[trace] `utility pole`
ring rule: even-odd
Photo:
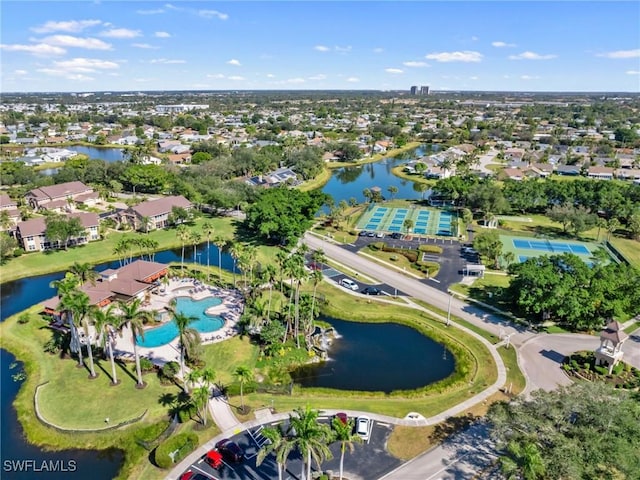
[[[450,290],[449,293],[449,298],[448,305],[447,320],[446,325],[447,327],[450,326],[451,308],[452,298],[452,294]]]

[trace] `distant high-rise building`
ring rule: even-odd
[[[420,95],[429,95],[429,86],[421,86],[420,91]]]
[[[413,95],[417,95],[418,91],[418,87],[416,86],[411,86],[410,89],[410,94]]]

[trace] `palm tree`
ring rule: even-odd
[[[269,454],[273,453],[278,467],[278,476],[279,480],[283,480],[283,473],[286,467],[286,463],[290,453],[294,449],[294,444],[292,440],[285,431],[282,422],[274,427],[266,427],[260,432],[268,441],[263,444],[257,454],[256,461],[256,466],[260,466],[264,460]]]
[[[211,236],[214,232],[214,227],[209,221],[205,221],[202,226],[203,233],[205,234],[207,242],[207,282],[211,281],[210,280],[210,246]]]
[[[409,219],[405,219],[403,223],[403,225],[408,233],[410,232],[414,225],[414,224],[413,220]]]
[[[120,383],[117,379],[113,349],[111,336],[112,334],[112,329],[118,331],[121,325],[121,319],[114,313],[115,305],[110,305],[105,311],[95,306],[91,309],[90,314],[94,322],[96,333],[98,336],[98,341],[102,347],[107,349],[111,366],[112,376],[111,385],[117,385]]]
[[[230,247],[229,252],[232,257],[234,262],[233,273],[233,282],[235,288],[236,282],[236,269],[238,260],[242,255],[244,249],[244,245],[238,242],[233,242]]]
[[[215,378],[216,374],[212,367],[207,367],[201,371],[201,379],[208,389],[212,388],[211,387],[215,382]]]
[[[89,322],[90,314],[91,310],[91,306],[88,295],[83,292],[82,293],[87,300],[83,300],[83,304],[82,309],[86,311],[80,316],[80,320],[83,327],[84,333],[84,337],[86,340],[87,351],[88,353],[90,375],[89,378],[93,379],[97,377],[97,375],[94,366],[92,347],[92,339],[89,328],[90,327]],[[84,302],[86,302],[86,306],[85,308]],[[97,336],[97,330],[96,333]]]
[[[544,477],[546,469],[544,461],[537,445],[531,441],[527,441],[523,444],[515,442],[510,442],[507,447],[507,454],[501,458],[502,469],[508,478],[522,478],[525,480],[536,480]]]
[[[218,255],[219,277],[220,282],[222,279],[222,267],[221,258],[222,252],[225,247],[227,243],[227,241],[223,238],[219,236],[218,236],[214,238],[213,242],[216,246],[218,251]]]
[[[136,368],[137,380],[136,388],[144,388],[145,385],[142,378],[139,354],[137,346],[137,336],[144,340],[144,331],[143,324],[154,319],[155,312],[141,309],[142,299],[136,298],[128,304],[122,301],[118,302],[118,308],[121,313],[122,321],[123,325],[128,325],[131,331]]]
[[[393,200],[398,191],[398,189],[396,186],[392,185],[390,185],[387,189],[391,196],[391,200]]]
[[[69,268],[69,272],[77,276],[82,284],[88,281],[93,285],[95,285],[95,281],[99,278],[99,274],[94,270],[92,265],[88,263],[83,263],[75,262]]]
[[[184,273],[184,254],[185,244],[190,240],[190,234],[188,229],[185,225],[181,225],[177,227],[176,234],[182,245],[181,256],[181,272]]]
[[[614,233],[620,226],[621,225],[617,218],[613,217],[607,221],[606,229],[608,234],[607,237],[607,241],[609,241],[611,237]]]
[[[511,263],[515,262],[515,255],[512,251],[508,251],[504,253],[502,257],[505,263],[504,268],[507,269]]]
[[[210,395],[209,387],[204,386],[200,386],[194,390],[192,398],[195,405],[198,411],[198,415],[202,420],[202,424],[206,427],[207,419],[208,403]]]
[[[196,263],[196,258],[197,246],[201,241],[202,238],[200,234],[194,231],[191,231],[189,235],[189,242],[192,244],[193,248],[193,262]]]
[[[240,365],[235,369],[234,374],[236,378],[240,385],[241,407],[243,413],[245,409],[243,395],[243,391],[245,384],[246,384],[253,380],[253,374],[251,370],[246,366]]]
[[[269,284],[269,292],[267,312],[267,318],[270,319],[271,305],[272,301],[272,297],[273,283],[277,277],[277,272],[275,266],[272,264],[267,264],[263,270],[263,274],[265,279]]]
[[[339,479],[343,480],[343,464],[345,452],[348,449],[352,453],[354,449],[354,443],[362,443],[362,438],[358,435],[353,433],[353,420],[348,420],[345,424],[341,419],[334,417],[332,424],[334,432],[334,439],[340,442],[341,446],[340,471]]]
[[[200,380],[201,380],[202,376],[202,371],[198,369],[192,369],[191,371],[186,374],[186,378],[184,378],[186,384],[188,382],[194,389]]]
[[[180,346],[180,365],[184,388],[187,393],[189,392],[188,385],[185,376],[184,367],[185,356],[188,358],[196,339],[199,337],[198,331],[188,326],[198,318],[192,316],[188,316],[181,312],[173,310],[173,319],[178,329]]]
[[[287,259],[290,254],[286,251],[281,249],[276,252],[276,260],[278,264],[279,268],[280,294],[284,295],[284,290],[283,292],[284,284],[283,279],[286,266]]]
[[[318,466],[325,460],[332,458],[331,452],[328,446],[331,436],[328,425],[318,423],[319,412],[316,410],[312,410],[308,405],[304,408],[298,408],[294,410],[294,414],[290,414],[290,425],[295,434],[293,442],[303,458],[303,468],[301,478],[311,480],[311,464],[314,460]]]
[[[314,269],[311,276],[313,283],[313,291],[311,309],[311,314],[313,319],[315,309],[316,297],[317,289],[318,285],[322,282],[323,278],[323,274],[320,270]]]
[[[90,306],[89,298],[87,294],[79,290],[73,290],[64,294],[60,301],[60,307],[67,312],[67,317],[71,332],[71,350],[77,352],[78,356],[78,367],[84,366],[82,351],[82,347],[78,332],[78,325],[82,324],[84,316],[88,313]]]
[[[141,217],[140,218],[140,226],[142,230],[146,233],[150,232],[149,231],[149,227],[151,226],[151,218],[147,216],[143,216]]]
[[[365,188],[362,193],[365,198],[366,202],[370,202],[371,201],[373,196],[371,191],[369,188]]]

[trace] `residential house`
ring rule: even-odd
[[[593,166],[588,168],[587,173],[588,178],[605,180],[609,180],[613,179],[614,173],[614,169],[610,167]]]
[[[448,178],[453,175],[452,169],[446,168],[436,165],[429,165],[424,172],[425,177],[431,179],[443,179]]]
[[[529,166],[531,171],[535,172],[539,177],[546,178],[552,174],[554,170],[554,166],[548,163],[534,163]]]
[[[120,221],[129,223],[135,230],[148,230],[161,229],[169,226],[169,220],[173,207],[177,207],[182,208],[188,211],[193,208],[193,204],[183,196],[179,195],[160,198],[143,202],[120,212]]]
[[[525,172],[519,168],[505,168],[502,173],[506,178],[513,180],[520,181],[524,179],[525,177]]]
[[[567,176],[577,176],[581,174],[581,165],[558,165],[555,170],[558,175]]]
[[[636,183],[640,182],[640,169],[621,168],[615,170],[614,173],[615,177],[622,180],[631,180]]]
[[[6,194],[2,193],[0,196],[0,211],[6,211],[11,222],[14,226],[20,219],[20,212],[17,205],[17,202],[13,200]],[[4,229],[4,226],[0,225],[0,230]]]
[[[260,175],[249,178],[245,181],[248,185],[255,186],[272,187],[282,185],[296,185],[300,183],[295,172],[288,167],[282,167],[265,175]]]
[[[46,226],[45,217],[38,217],[23,221],[18,223],[16,227],[16,238],[20,246],[27,252],[42,251],[54,248],[60,248],[65,246],[57,242],[51,242],[46,236]],[[71,217],[78,217],[85,230],[84,235],[70,239],[69,245],[77,245],[84,244],[90,241],[98,240],[100,238],[99,229],[99,218],[97,214],[86,212],[79,212],[68,215]]]
[[[90,187],[79,181],[74,181],[55,185],[39,187],[31,190],[24,196],[28,203],[34,210],[65,210],[74,203],[82,203],[89,206],[94,205],[98,199],[98,194]]]
[[[182,153],[180,154],[170,154],[168,155],[168,159],[171,164],[183,164],[190,163],[192,157],[191,153]]]

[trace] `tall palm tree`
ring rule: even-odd
[[[68,323],[71,331],[71,351],[78,353],[78,367],[84,366],[82,348],[78,331],[78,325],[82,325],[85,316],[88,312],[90,307],[90,302],[87,294],[79,290],[73,290],[64,294],[60,301],[60,307],[67,312]]]
[[[272,264],[267,264],[263,271],[264,278],[269,284],[269,292],[267,312],[267,318],[270,319],[271,308],[272,298],[273,282],[277,279],[277,272],[275,266]]]
[[[281,249],[276,252],[276,258],[279,268],[280,293],[284,295],[283,287],[284,289],[283,280],[284,274],[286,267],[287,258],[289,257],[289,253],[286,251]]]
[[[392,185],[390,185],[387,189],[391,196],[391,200],[393,200],[398,191],[398,189],[396,186]]]
[[[234,263],[233,276],[234,288],[236,284],[236,271],[237,263],[241,256],[244,250],[244,245],[238,242],[233,242],[229,248],[229,252],[233,259]]]
[[[198,415],[201,419],[204,426],[206,426],[207,422],[208,403],[210,396],[210,392],[208,387],[204,386],[200,386],[195,389],[192,396],[193,401],[198,411]]]
[[[196,263],[196,258],[197,246],[201,241],[202,238],[200,234],[194,231],[191,231],[189,235],[189,241],[193,247],[193,262]]]
[[[219,236],[216,236],[213,241],[217,248],[218,252],[219,279],[221,282],[222,278],[222,265],[221,260],[222,252],[225,247],[227,244],[227,240]]]
[[[295,277],[296,281],[295,296],[295,313],[294,332],[296,340],[296,344],[297,348],[300,348],[299,337],[300,313],[300,293],[301,285],[308,277],[307,272],[304,267],[304,260],[305,259],[301,258],[294,272]]]
[[[110,305],[107,309],[103,310],[95,306],[89,311],[94,323],[99,344],[104,348],[106,347],[109,357],[111,367],[112,375],[111,385],[119,385],[116,372],[112,341],[111,337],[114,331],[120,330],[121,320],[116,314],[114,305]]]
[[[321,271],[316,269],[312,272],[311,276],[313,283],[313,291],[312,298],[311,311],[312,319],[315,311],[315,307],[317,290],[318,285],[323,281],[323,275]]]
[[[185,382],[188,382],[195,390],[195,388],[200,381],[202,377],[202,371],[198,369],[192,369],[191,371],[186,374]]]
[[[184,366],[185,356],[189,357],[189,353],[193,346],[195,339],[200,336],[197,331],[189,326],[192,323],[198,319],[193,316],[189,316],[174,310],[173,313],[173,319],[178,329],[180,346],[180,365],[184,388],[187,393],[189,392],[188,383],[185,377],[185,364]]]
[[[87,350],[89,362],[89,366],[90,374],[89,378],[93,379],[97,377],[97,374],[95,370],[93,358],[92,343],[92,338],[90,334],[90,327],[89,323],[91,316],[91,306],[88,295],[82,293],[87,300],[82,300],[83,304],[82,308],[84,312],[80,317],[80,321],[84,331],[84,337],[86,341]],[[84,306],[84,302],[86,302],[86,307]],[[97,337],[97,330],[96,335]]]
[[[546,469],[544,460],[537,445],[531,441],[526,441],[525,443],[511,442],[507,445],[506,455],[501,458],[502,469],[508,478],[522,478],[525,480],[536,480],[544,478]]]
[[[334,439],[340,442],[341,446],[340,471],[339,480],[343,480],[343,464],[345,453],[348,448],[351,453],[353,452],[355,443],[362,443],[362,438],[358,435],[353,433],[353,420],[349,420],[345,423],[340,419],[334,416],[332,423],[334,434]]]
[[[182,247],[181,254],[181,272],[184,273],[184,252],[186,243],[190,240],[190,233],[188,229],[185,225],[181,225],[177,227],[176,234],[181,243]]]
[[[137,378],[136,388],[144,388],[145,385],[142,378],[139,354],[137,346],[137,336],[144,340],[144,331],[143,324],[148,321],[153,321],[155,312],[141,309],[142,299],[136,298],[128,303],[122,302],[118,302],[118,309],[120,310],[123,324],[130,327],[134,352]]]
[[[215,382],[215,378],[216,374],[212,367],[207,367],[201,371],[201,379],[204,384],[210,389],[212,387]]]
[[[93,269],[94,267],[90,264],[85,262],[85,263],[74,262],[69,269],[69,271],[78,277],[81,283],[90,282],[95,285],[95,281],[99,278],[99,274]]]
[[[311,464],[314,460],[318,466],[325,460],[332,458],[332,456],[329,446],[331,434],[328,426],[318,422],[319,411],[311,409],[308,405],[304,408],[299,408],[295,409],[293,414],[290,414],[290,425],[295,433],[294,442],[295,446],[300,453],[303,459],[303,468],[301,478],[311,480]]]
[[[202,226],[202,230],[206,237],[207,243],[207,282],[211,281],[210,280],[210,247],[211,235],[215,232],[213,225],[209,221],[205,221]]]
[[[253,374],[251,370],[247,367],[242,364],[235,369],[234,374],[235,378],[236,378],[240,385],[241,408],[244,412],[245,407],[244,404],[243,392],[244,386],[248,383],[253,380]]]
[[[268,441],[264,443],[258,452],[256,459],[256,465],[260,466],[264,460],[269,454],[273,453],[278,467],[278,479],[283,480],[283,473],[286,467],[286,463],[289,456],[294,447],[293,441],[287,434],[282,423],[272,427],[266,427],[260,432]]]

